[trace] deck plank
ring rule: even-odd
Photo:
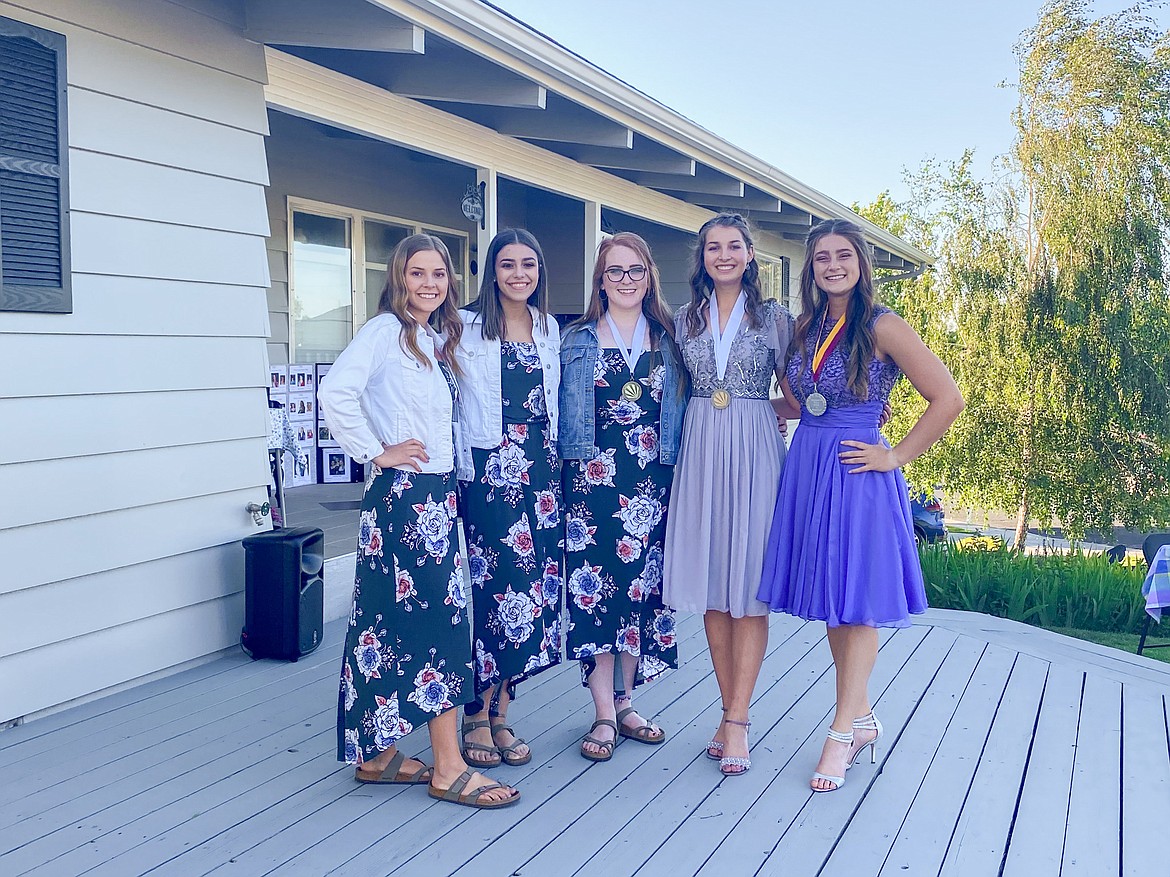
[[[675,738],[655,747],[624,743],[616,748],[613,760],[604,764],[592,764],[579,756],[579,736],[587,729],[593,716],[592,703],[583,704],[572,735],[561,741],[561,746],[534,783],[528,782],[521,788],[531,799],[528,812],[516,810],[513,821],[489,823],[481,817],[504,814],[474,814],[468,823],[483,823],[488,838],[484,848],[500,843],[501,856],[523,858],[535,854],[553,833],[572,828],[586,812],[603,800],[635,768],[652,764],[651,770],[670,769],[671,756],[681,748],[684,738]],[[661,680],[641,690],[638,697],[639,709],[645,708],[667,727],[676,727],[718,702],[718,690],[708,653],[703,651]],[[464,866],[468,857],[463,852],[447,850],[427,825],[422,825],[406,850],[392,838],[377,844],[345,864],[340,872],[390,866],[387,872],[399,875],[449,873]],[[789,639],[779,638],[770,645],[770,657]],[[567,772],[575,778],[571,787],[557,778]],[[798,629],[785,619],[777,622],[794,632]],[[508,842],[498,840],[506,834]]]
[[[941,869],[953,827],[957,823],[1013,669],[1016,653],[994,645],[988,645],[964,691],[959,694],[957,707],[942,733],[922,781],[899,827],[874,841],[872,851],[887,847],[888,853],[880,867],[879,877],[924,877],[937,875]],[[840,859],[842,854],[857,843],[856,834],[849,832],[830,860]],[[888,809],[868,798],[856,818],[865,819],[865,807]],[[924,751],[929,749],[931,741],[923,740]],[[904,748],[908,741],[904,737],[898,744]]]
[[[1155,838],[1165,838],[1165,814],[1170,811],[1170,741],[1167,730],[1165,699],[1147,691],[1126,687],[1123,691],[1123,713],[1121,751],[1122,810],[1121,815],[1122,863],[1121,874],[1127,877],[1147,877],[1166,868],[1166,844],[1153,842]]]
[[[866,760],[849,771],[846,786],[833,793],[813,795],[759,873],[768,874],[816,875],[823,869],[833,874],[852,869],[869,874],[877,874],[956,706],[959,694],[967,685],[987,644],[966,636],[959,636],[932,673],[917,676],[908,668],[897,676],[889,691],[874,707],[879,714],[891,714],[895,725],[879,751],[882,760],[876,772]],[[842,846],[846,849],[842,857],[835,857]],[[849,864],[852,857],[861,859],[857,865]]]
[[[719,718],[719,696],[699,616],[679,616],[680,668],[638,692],[638,707],[669,730],[660,747],[623,743],[608,764],[589,764],[577,752],[593,710],[574,661],[551,669],[525,684],[509,716],[534,747],[531,765],[492,772],[523,789],[521,805],[490,814],[431,801],[421,788],[359,786],[334,758],[337,673],[345,620],[329,624],[321,650],[295,664],[232,655],[0,733],[0,873],[7,877],[121,877],[150,874],[154,877],[318,877],[325,874],[466,875],[763,874],[975,877],[1060,874],[1140,875],[1165,871],[1161,826],[1170,803],[1169,667],[998,619],[933,610],[909,629],[884,633],[870,691],[886,728],[876,771],[864,758],[838,792],[815,796],[807,787],[833,707],[833,673],[823,626],[777,615],[752,709],[752,771],[724,779],[702,749]],[[424,730],[404,740],[404,751],[429,757]]]
[[[1049,671],[1023,784],[1002,873],[1003,877],[1043,877],[1060,874],[1072,781],[1072,773],[1084,680],[1084,673],[1055,663]]]
[[[998,872],[1005,850],[1019,794],[1049,665],[1030,656],[1017,654],[1001,700],[994,712],[986,743],[981,752],[977,753],[974,774],[961,802],[961,810],[947,841],[947,847],[938,873],[950,877],[985,877]],[[900,857],[905,858],[911,854],[903,851]]]
[[[622,829],[604,853],[587,864],[581,874],[601,874],[618,867],[623,860],[640,867],[640,873],[653,874],[679,868],[680,873],[694,873],[739,824],[755,803],[805,739],[824,725],[833,689],[831,660],[826,641],[811,657],[803,677],[794,677],[793,683],[805,686],[786,702],[789,692],[775,687],[753,705],[756,716],[775,715],[752,746],[753,769],[744,776],[711,779],[711,766],[705,759],[697,765],[690,781],[696,791],[709,790],[682,803],[661,798]],[[920,643],[926,632],[906,632],[884,638],[882,667],[890,670],[902,664]],[[761,833],[745,834],[740,868],[751,862],[752,846],[760,844]],[[763,861],[771,842],[758,849],[759,861]],[[886,680],[879,675],[874,686],[880,690]]]
[[[336,739],[329,734],[326,746],[329,757],[316,761],[318,770],[289,795],[268,806],[258,806],[277,789],[263,788],[256,794],[201,812],[195,823],[160,835],[142,848],[111,862],[110,874],[134,873],[133,869],[165,856],[157,876],[203,874],[230,863],[232,873],[259,874],[279,866],[354,819],[361,818],[392,799],[404,795],[415,804],[407,806],[405,819],[417,811],[418,795],[426,791],[404,787],[355,786],[348,769],[332,759]],[[534,714],[543,715],[557,699],[580,688],[576,668],[564,664],[540,674],[524,687],[509,715],[525,734],[542,729],[525,720]],[[428,753],[425,729],[405,738],[402,750],[425,757]],[[696,624],[680,624],[680,635],[693,638],[701,632]],[[329,672],[329,692],[336,692],[336,672]],[[188,835],[197,830],[194,844]],[[265,785],[281,781],[279,776]],[[384,825],[377,836],[390,827]]]
[[[1121,708],[1122,686],[1100,675],[1088,672],[1085,679],[1073,772],[1061,875],[1071,877],[1120,873],[1121,793]]]

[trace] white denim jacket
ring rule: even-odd
[[[456,359],[461,369],[459,411],[462,444],[458,470],[460,480],[470,480],[473,476],[470,448],[495,449],[504,435],[501,380],[501,341],[484,339],[478,312],[464,309],[459,311],[464,323],[464,330],[456,351]],[[542,332],[539,314],[535,308],[529,307],[533,321],[533,338],[542,367],[544,391],[552,442],[557,441],[560,370],[560,334],[556,319],[551,314],[547,318],[547,333]]]
[[[437,363],[435,351],[442,348],[442,340],[428,325],[416,328],[416,341],[432,364],[421,363],[404,350],[400,340],[403,325],[394,314],[384,313],[373,317],[361,328],[323,378],[318,391],[320,410],[333,436],[345,452],[362,464],[383,453],[382,442],[393,446],[414,437],[423,443],[430,461],[419,465],[423,473],[446,473],[454,470],[457,424],[452,424],[455,411],[448,383]],[[415,471],[406,464],[396,468]]]

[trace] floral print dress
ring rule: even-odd
[[[560,462],[550,435],[540,360],[533,342],[506,342],[501,343],[501,382],[504,432],[496,449],[472,448],[475,479],[465,486],[464,498],[470,572],[473,588],[476,695],[503,681],[511,685],[560,662],[561,526]]]
[[[394,745],[399,739],[436,716],[473,699],[471,644],[462,566],[454,527],[457,507],[456,473],[426,474],[372,466],[361,504],[355,583],[351,615],[344,648],[338,714],[338,759],[358,765]],[[445,364],[439,363],[454,394],[454,380]]]
[[[565,542],[568,598],[568,650],[571,657],[581,661],[583,681],[587,683],[597,653],[626,653],[639,657],[636,685],[677,666],[674,615],[662,602],[663,547],[673,468],[659,461],[659,422],[664,368],[658,351],[644,351],[635,364],[634,377],[644,388],[638,401],[625,400],[620,389],[631,378],[621,352],[609,348],[599,351],[594,378],[597,454],[592,459],[567,462],[563,474],[566,514]]]

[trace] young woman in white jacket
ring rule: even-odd
[[[464,329],[455,353],[460,369],[460,418],[464,448],[459,467],[472,587],[476,700],[464,705],[463,756],[469,763],[484,766],[525,764],[532,759],[528,746],[507,723],[507,709],[519,682],[559,663],[561,631],[560,616],[562,525],[559,460],[556,453],[559,375],[559,330],[547,309],[547,272],[537,239],[524,229],[505,229],[494,237],[484,255],[481,285],[477,300],[460,312]]]
[[[460,558],[454,528],[456,513],[456,376],[459,368],[452,355],[461,335],[450,255],[439,238],[419,233],[395,247],[378,310],[343,351],[319,387],[319,398],[325,421],[342,448],[357,461],[372,463],[361,507],[353,604],[343,657],[338,722],[338,759],[355,765],[355,779],[362,783],[427,784],[430,796],[473,807],[496,808],[515,803],[520,793],[473,770],[462,758],[456,731],[456,707],[474,698],[472,656]],[[429,767],[398,752],[397,741],[424,722],[428,727],[435,766]]]

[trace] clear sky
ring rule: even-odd
[[[517,0],[492,0],[495,4],[624,81],[741,148],[843,203],[872,201],[884,188],[904,199],[903,168],[917,168],[925,158],[957,159],[967,147],[975,150],[978,176],[993,174],[992,159],[1010,149],[1017,66],[1013,48],[1021,32],[1035,23],[1042,0],[882,0]],[[1094,14],[1108,14],[1132,5],[1121,0],[1092,0]],[[1170,11],[1164,6],[1152,12],[1162,30],[1170,28]]]

